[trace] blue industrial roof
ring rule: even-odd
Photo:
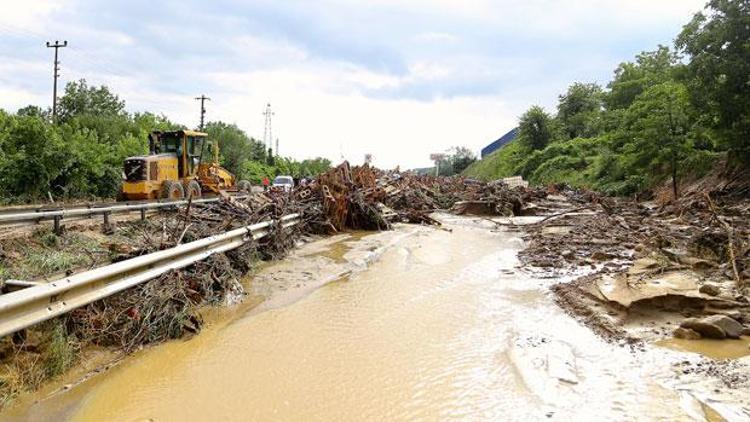
[[[501,148],[505,145],[513,140],[517,137],[519,130],[518,128],[515,128],[510,131],[481,150],[481,157],[483,158]]]

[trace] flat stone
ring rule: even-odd
[[[673,331],[673,335],[675,338],[691,340],[696,340],[701,338],[701,334],[694,330],[689,328],[678,327]]]

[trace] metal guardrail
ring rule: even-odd
[[[34,223],[47,220],[54,220],[57,222],[65,218],[80,217],[92,217],[96,215],[102,215],[107,216],[112,214],[123,213],[138,211],[144,212],[150,210],[161,208],[185,206],[190,202],[193,204],[200,204],[216,202],[222,199],[221,197],[214,197],[210,198],[198,198],[190,200],[165,201],[161,201],[138,203],[130,203],[106,205],[94,205],[82,207],[64,208],[50,210],[42,208],[28,210],[12,213],[0,213],[0,225],[7,225],[21,223]],[[247,197],[247,195],[234,195],[232,198],[242,199]]]
[[[0,296],[0,337],[13,333],[43,321],[47,320],[157,277],[171,270],[183,268],[215,254],[235,249],[251,239],[256,240],[266,236],[275,224],[285,229],[300,223],[299,214],[291,214],[274,221],[262,222],[160,251],[119,262],[67,277],[9,293]]]

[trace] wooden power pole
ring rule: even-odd
[[[205,96],[206,95],[201,95],[200,97],[196,97],[195,100],[199,100],[201,105],[200,118],[200,123],[199,130],[203,132],[204,126],[204,122],[206,110],[205,107],[205,102],[206,100],[210,100],[210,98]]]
[[[59,66],[58,53],[59,49],[67,46],[67,41],[63,41],[62,45],[57,39],[53,44],[49,42],[46,42],[46,46],[49,48],[54,48],[55,52],[54,53],[53,80],[53,95],[52,116],[53,122],[57,122],[57,112],[56,108],[57,98],[57,81],[59,77]]]

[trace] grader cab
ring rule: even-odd
[[[161,132],[156,130],[149,135],[149,154],[145,156],[128,157],[124,162],[124,178],[121,194],[123,200],[160,199],[176,200],[190,197],[195,198],[200,197],[205,193],[217,194],[227,191],[236,191],[240,188],[247,189],[248,182],[236,183],[235,176],[218,164],[218,143],[208,139],[206,133],[186,130]]]

